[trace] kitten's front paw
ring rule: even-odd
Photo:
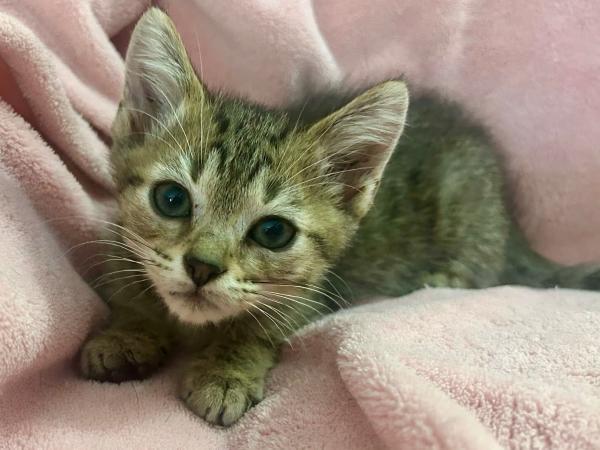
[[[251,406],[263,399],[264,378],[257,379],[246,375],[235,369],[228,369],[216,370],[201,366],[195,366],[184,375],[181,386],[180,394],[188,408],[211,424],[229,426],[236,422]]]
[[[164,360],[167,354],[167,343],[154,336],[141,332],[114,330],[108,330],[99,335],[92,338],[83,346],[80,359],[81,372],[87,378],[102,381],[119,382],[144,378],[151,374]]]

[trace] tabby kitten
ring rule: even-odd
[[[540,286],[559,284],[597,288],[600,277],[589,268],[560,269],[529,250],[510,219],[503,196],[503,180],[500,166],[485,136],[452,107],[425,99],[415,101],[411,109],[409,134],[399,142],[409,104],[406,84],[394,80],[375,86],[321,118],[310,121],[289,112],[268,110],[241,100],[211,95],[198,80],[170,18],[156,8],[144,14],[133,34],[127,56],[127,73],[124,94],[113,128],[112,163],[120,208],[120,225],[110,229],[122,239],[113,245],[124,252],[111,258],[116,266],[105,275],[120,283],[107,294],[111,311],[109,324],[83,346],[80,367],[86,378],[116,382],[145,377],[158,368],[172,350],[183,348],[188,360],[180,385],[180,395],[189,408],[208,422],[227,426],[239,419],[250,406],[262,399],[265,376],[275,362],[278,346],[295,330],[333,307],[344,279],[356,293],[401,295],[426,285],[476,288],[517,281]]]

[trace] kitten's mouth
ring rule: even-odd
[[[212,307],[217,308],[217,306],[198,290],[183,292],[173,291],[168,292],[172,297],[179,298],[192,302],[197,305],[208,306]]]

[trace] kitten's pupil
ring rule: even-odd
[[[180,190],[175,189],[171,189],[165,193],[165,198],[169,208],[172,209],[176,209],[183,203],[184,199],[184,197]]]
[[[284,219],[277,217],[270,217],[262,220],[253,227],[250,235],[253,240],[263,247],[270,249],[279,249],[286,246],[292,239],[295,235],[296,231],[292,225]]]
[[[153,192],[154,206],[158,213],[167,217],[187,217],[190,213],[190,198],[187,190],[180,185],[174,182],[165,182],[156,186]]]
[[[274,220],[270,220],[262,224],[262,229],[265,236],[270,240],[275,240],[279,238],[283,234],[284,230],[284,225],[279,221]]]

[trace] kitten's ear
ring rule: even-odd
[[[343,200],[350,211],[359,218],[365,215],[371,205],[384,169],[395,147],[404,127],[409,101],[407,86],[401,81],[388,81],[371,88],[340,109],[315,124],[309,131],[319,141],[321,152],[317,157],[327,163],[325,167],[328,177],[332,177],[344,187]]]
[[[182,41],[171,19],[158,8],[151,8],[141,17],[132,34],[126,57],[126,78],[123,96],[112,133],[127,133],[148,131],[153,127],[160,126],[158,121],[166,114],[172,114],[187,94],[194,90],[198,91],[202,100],[203,87],[197,78]]]

